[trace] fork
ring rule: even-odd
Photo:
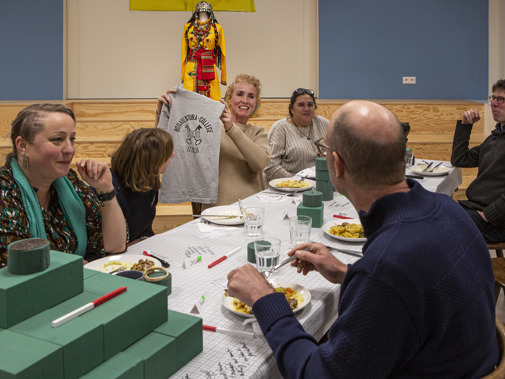
[[[431,162],[421,171],[424,172],[430,172],[432,171],[428,171],[433,164],[433,162]]]
[[[435,169],[443,163],[441,162],[440,162],[432,168],[427,171],[428,172],[434,172]]]

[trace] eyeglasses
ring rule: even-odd
[[[334,149],[324,144],[324,137],[315,141],[315,144],[318,149],[319,153],[323,154],[321,155],[326,155],[326,152],[329,150],[334,150]]]
[[[492,103],[495,99],[498,105],[502,105],[505,101],[505,97],[499,96],[498,97],[493,95],[489,96],[489,101]]]
[[[314,91],[313,91],[309,89],[301,88],[299,88],[294,91],[294,92],[297,96],[303,94],[307,94],[313,97],[314,97]]]

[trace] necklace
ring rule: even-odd
[[[297,125],[292,117],[291,116],[291,120],[293,124],[297,129],[301,136],[306,138],[306,139],[310,141],[311,139],[310,135],[312,127],[312,120],[308,128],[308,132],[306,136],[304,133],[303,134],[300,128],[302,128]],[[305,128],[307,127],[302,127]]]

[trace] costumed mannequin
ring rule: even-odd
[[[221,97],[220,84],[216,67],[221,68],[221,84],[226,85],[226,55],[225,40],[222,27],[218,23],[212,11],[212,4],[202,1],[197,3],[195,11],[183,30],[182,49],[182,71],[181,78],[185,89],[199,93],[218,101]]]

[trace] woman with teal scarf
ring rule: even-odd
[[[78,174],[70,168],[75,151],[75,115],[71,109],[62,104],[33,104],[22,110],[12,123],[11,136],[13,151],[7,158],[4,166],[0,168],[0,267],[7,265],[6,250],[9,243],[26,238],[46,238],[50,243],[51,249],[80,255],[84,258],[102,256],[106,253],[121,253],[126,249],[127,237],[127,229],[123,214],[116,199],[110,171],[107,164],[85,159],[76,163]]]

